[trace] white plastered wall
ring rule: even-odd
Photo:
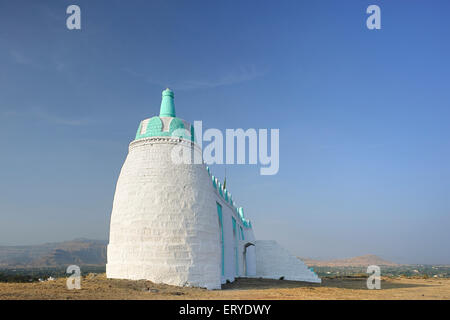
[[[131,142],[128,155],[120,173],[114,198],[110,228],[110,239],[108,247],[106,272],[108,278],[133,279],[146,279],[158,283],[163,283],[180,286],[196,286],[211,289],[221,289],[221,261],[219,235],[219,226],[217,216],[216,199],[210,178],[204,165],[174,164],[171,158],[172,148],[179,139],[168,137],[152,137]],[[192,147],[190,142],[186,142],[183,148],[189,151]]]

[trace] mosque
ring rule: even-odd
[[[237,206],[230,192],[210,171],[204,163],[196,164],[174,163],[171,156],[174,146],[201,157],[203,152],[195,140],[193,126],[181,118],[176,117],[173,91],[167,89],[162,92],[160,114],[140,122],[135,138],[129,145],[129,151],[118,178],[112,208],[106,270],[107,278],[139,280],[143,279],[171,285],[201,287],[209,289],[220,289],[222,284],[240,277],[280,279],[321,283],[320,278],[300,260],[273,241],[255,239],[252,223],[245,217],[243,208]]]

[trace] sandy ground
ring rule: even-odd
[[[338,279],[324,278],[322,284],[317,284],[280,280],[252,279],[239,279],[233,283],[224,285],[222,290],[209,291],[204,289],[194,288],[183,288],[166,285],[155,284],[148,281],[135,281],[106,279],[105,274],[91,274],[81,279],[81,290],[67,290],[66,285],[66,279],[62,278],[51,281],[36,283],[0,283],[0,299],[63,299],[154,299],[224,299],[228,300],[241,299],[341,299],[450,299],[450,279],[410,279],[406,278],[382,279],[381,290],[367,290],[365,278],[342,278]]]

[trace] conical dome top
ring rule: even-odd
[[[174,95],[173,91],[168,88],[162,92],[162,98],[160,110],[160,117],[174,117],[176,116],[175,112],[174,99]]]

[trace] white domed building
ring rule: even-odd
[[[175,115],[174,94],[169,88],[162,92],[160,115],[141,121],[135,139],[129,144],[129,152],[121,170],[114,197],[110,228],[110,236],[107,252],[106,274],[108,278],[139,280],[144,279],[154,282],[180,286],[192,286],[210,289],[221,289],[221,284],[239,277],[256,277],[314,282],[322,281],[304,263],[279,246],[275,241],[255,241],[251,222],[245,218],[243,208],[236,206],[231,195],[213,175],[205,164],[179,164],[174,162],[171,155],[175,145],[202,158],[202,150],[195,141],[193,126]]]

